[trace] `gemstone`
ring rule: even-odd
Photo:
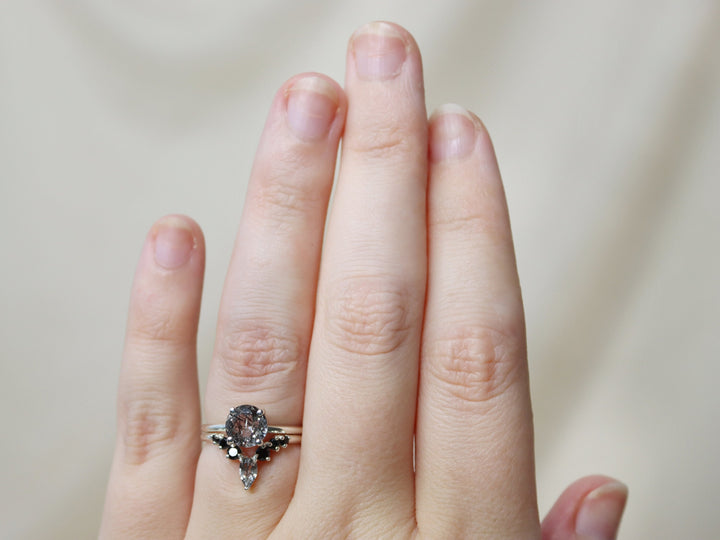
[[[229,448],[227,453],[229,458],[233,459],[238,457],[239,453],[238,449],[234,447],[230,447],[232,448]]]
[[[226,421],[225,427],[228,438],[231,438],[237,446],[244,447],[249,447],[261,445],[266,436],[268,431],[267,420],[263,412],[251,405],[242,405],[234,408],[230,411]]]
[[[229,447],[227,443],[226,438],[219,435],[214,434],[212,437],[213,442],[218,445],[221,449],[225,449]]]
[[[260,461],[270,461],[270,458],[269,453],[271,448],[269,447],[259,447],[256,451],[257,459]]]
[[[258,468],[255,457],[249,457],[242,455],[240,458],[240,464],[239,473],[245,489],[248,490],[252,485],[257,477]]]

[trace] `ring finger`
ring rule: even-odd
[[[301,425],[306,361],[314,314],[315,292],[325,216],[332,183],[338,143],[343,127],[346,107],[343,92],[337,84],[324,76],[309,74],[290,79],[276,94],[257,153],[248,187],[247,197],[223,293],[218,320],[218,328],[205,399],[206,422],[223,423],[230,408],[247,402],[265,410],[270,423],[276,425]],[[207,444],[199,460],[194,503],[188,534],[202,536],[208,525],[219,526],[236,536],[240,524],[248,537],[265,536],[281,517],[292,495],[297,471],[298,451],[291,446],[273,459],[272,466],[261,467],[258,480],[251,493],[245,493],[234,462],[229,462],[218,448]],[[262,505],[263,513],[253,512],[252,531],[244,517],[250,506]]]
[[[418,528],[430,537],[485,538],[533,538],[539,535],[534,478],[532,418],[530,406],[522,304],[506,204],[502,184],[489,135],[477,118],[458,106],[446,106],[433,116],[430,125],[430,165],[428,205],[429,274],[418,402],[416,476]]]

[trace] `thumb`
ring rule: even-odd
[[[560,496],[542,523],[542,540],[615,540],[627,499],[628,488],[620,482],[608,477],[596,475],[583,478],[574,482]]]

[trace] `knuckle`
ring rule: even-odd
[[[257,389],[260,382],[265,386],[284,386],[288,378],[296,374],[300,367],[306,346],[300,339],[289,333],[284,333],[271,324],[255,323],[249,326],[244,325],[224,335],[220,340],[217,355],[223,372],[232,388],[238,391],[246,391]]]
[[[138,290],[136,295],[128,328],[128,339],[133,342],[146,343],[174,343],[187,342],[191,335],[186,319],[178,310],[174,310],[162,293],[151,290]]]
[[[357,133],[350,141],[345,143],[345,146],[351,150],[362,154],[371,159],[375,158],[384,159],[394,155],[404,155],[408,153],[412,150],[412,145],[407,130],[397,125],[390,125],[388,126],[374,126],[370,129],[363,130],[361,133]]]
[[[347,353],[354,355],[371,357],[389,354],[400,348],[407,339],[413,325],[412,306],[414,300],[407,285],[396,280],[377,278],[354,278],[335,289],[328,297],[332,299],[327,306],[328,336],[333,345]]]
[[[459,232],[470,237],[481,237],[489,241],[507,242],[510,237],[510,226],[502,186],[499,182],[495,185],[473,186],[474,191],[462,190],[446,199],[433,202],[428,220],[428,227],[443,232],[455,233]]]
[[[124,452],[125,462],[134,465],[140,465],[150,460],[156,455],[161,454],[163,447],[171,443],[178,436],[178,417],[168,407],[164,407],[160,400],[149,398],[132,400],[124,405],[121,426],[121,433]]]
[[[457,330],[447,337],[433,341],[426,353],[430,359],[426,362],[430,375],[450,399],[464,403],[486,403],[494,401],[520,380],[525,352],[525,343],[523,330],[501,331],[487,327],[471,327]]]
[[[445,233],[455,233],[460,232],[474,238],[480,236],[487,239],[507,240],[509,227],[506,219],[497,219],[484,208],[465,211],[458,211],[458,205],[456,204],[443,211],[436,212],[429,220],[429,226]]]
[[[309,208],[314,208],[321,200],[322,190],[315,189],[298,177],[298,171],[303,170],[304,166],[300,163],[292,164],[283,160],[262,173],[263,180],[258,187],[254,201],[261,212],[280,221],[292,220],[307,213]]]

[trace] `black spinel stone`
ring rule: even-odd
[[[221,449],[225,449],[229,447],[228,446],[226,438],[222,436],[217,434],[213,434],[212,437],[213,442],[218,445]]]
[[[289,441],[288,437],[286,436],[280,436],[272,439],[272,443],[273,447],[276,451],[279,451],[280,447],[286,447]]]
[[[257,458],[258,460],[267,461],[270,459],[269,456],[270,447],[259,447],[256,451]]]

